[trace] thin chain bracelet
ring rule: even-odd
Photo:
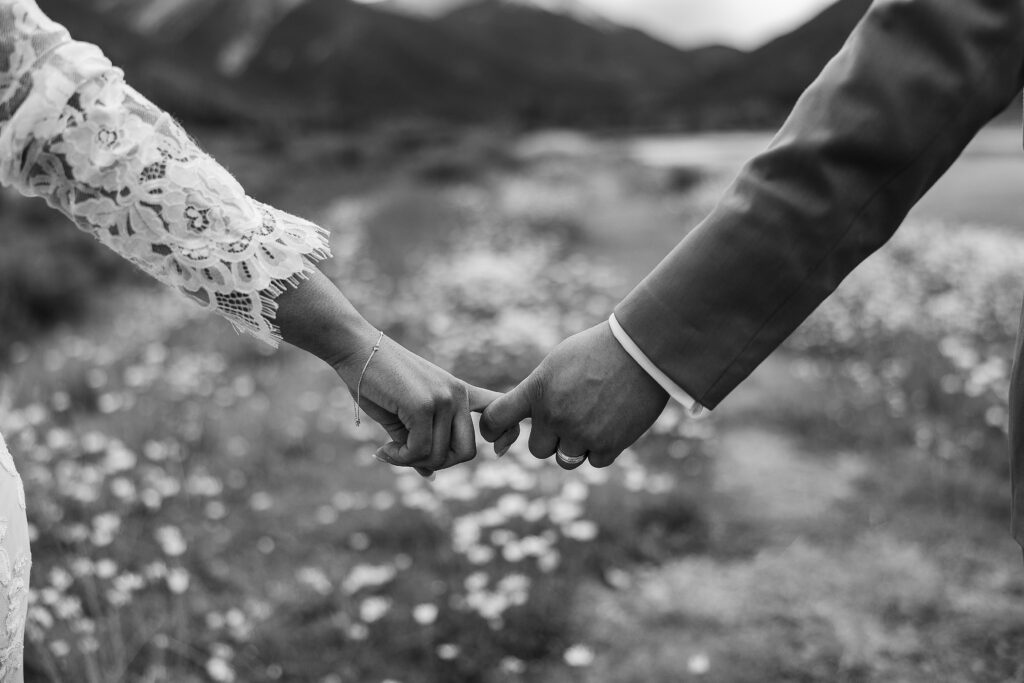
[[[380,350],[382,341],[385,333],[381,331],[377,341],[373,347],[369,356],[362,370],[358,380],[355,395],[355,404],[354,409],[355,423],[357,427],[361,425],[360,405],[361,395],[361,385],[365,374],[375,354]]]

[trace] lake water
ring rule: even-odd
[[[984,129],[969,146],[961,157],[919,203],[911,214],[911,218],[962,223],[976,223],[1024,229],[1024,157],[1021,128],[1004,124]],[[643,163],[655,166],[700,166],[735,174],[745,162],[769,145],[773,134],[765,132],[736,132],[690,135],[646,136],[637,138],[630,143],[632,155]]]

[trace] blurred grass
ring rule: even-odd
[[[139,286],[142,279],[133,268],[83,233],[78,233],[70,223],[40,202],[29,200],[6,190],[0,196],[0,213],[3,217],[4,228],[0,233],[0,319],[3,323],[0,333],[0,359],[6,357],[13,343],[29,340],[63,322],[80,321],[92,302],[113,285]]]
[[[30,681],[668,681],[691,680],[1001,681],[1019,679],[1023,577],[1006,529],[1005,366],[1018,302],[1022,242],[1007,232],[960,226],[911,225],[707,422],[688,421],[673,409],[611,469],[565,473],[528,455],[525,438],[500,462],[483,449],[473,465],[442,474],[434,485],[383,468],[369,456],[381,433],[352,427],[349,395],[327,368],[291,349],[271,354],[141,280],[36,205],[6,200],[0,210],[18,218],[6,257],[16,272],[7,298],[28,322],[1,329],[8,350],[0,421],[26,481],[35,540],[28,670]],[[653,170],[630,161],[619,146],[565,133],[520,138],[409,127],[370,135],[255,140],[218,134],[203,140],[259,197],[329,225],[337,257],[324,268],[374,321],[404,343],[470,380],[502,389],[517,381],[561,338],[603,319],[613,302],[706,211],[728,176],[693,164]],[[40,253],[42,269],[19,267]],[[46,304],[16,294],[38,290]]]

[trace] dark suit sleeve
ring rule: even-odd
[[[887,241],[915,203],[954,161],[981,126],[1006,107],[1021,87],[1024,58],[1024,0],[881,0],[874,4],[842,50],[804,94],[768,150],[749,162],[712,212],[615,310],[617,320],[649,358],[701,404],[714,408],[824,300],[856,265]]]

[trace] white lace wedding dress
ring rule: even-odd
[[[96,46],[73,41],[66,30],[46,17],[33,0],[0,0],[0,182],[27,195],[42,197],[81,228],[153,276],[227,318],[238,328],[275,345],[280,337],[274,323],[275,297],[309,271],[313,261],[329,255],[325,233],[316,226],[250,199],[231,175],[202,151],[172,119],[123,82],[123,72],[113,67]],[[0,437],[0,683],[20,682],[23,677],[23,644],[30,560],[24,493],[14,461]]]

